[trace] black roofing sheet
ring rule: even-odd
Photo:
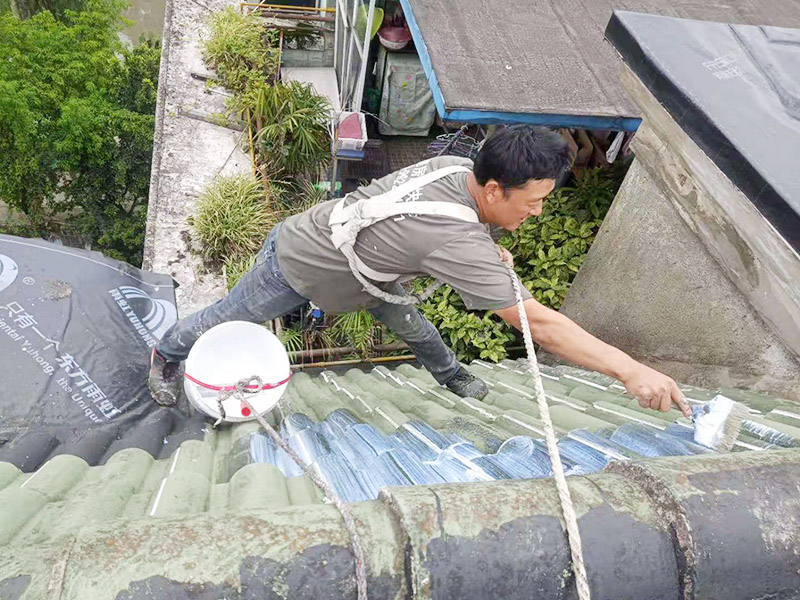
[[[796,249],[800,249],[800,29],[747,26],[668,18],[638,13],[615,12],[607,28],[607,35],[631,67],[687,133],[745,194]]]
[[[0,235],[0,371],[3,376],[0,391],[0,461],[10,462],[25,470],[36,468],[46,457],[64,453],[77,455],[94,465],[122,448],[139,447],[158,455],[164,444],[177,435],[177,440],[202,436],[202,419],[190,420],[154,405],[146,386],[150,349],[177,318],[173,278],[144,271],[94,252],[60,246],[43,241]]]
[[[420,52],[428,55],[440,87],[446,109],[470,109],[499,112],[603,116],[615,118],[640,116],[637,108],[626,95],[619,82],[620,65],[614,49],[602,39],[613,8],[704,20],[795,27],[800,27],[800,3],[796,0],[730,0],[723,3],[688,0],[560,0],[556,2],[537,0],[402,0],[409,6],[424,41]]]

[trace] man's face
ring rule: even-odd
[[[529,217],[541,215],[542,211],[544,198],[551,193],[555,186],[555,181],[551,179],[543,179],[539,180],[529,180],[522,188],[503,188],[493,180],[488,181],[485,187],[487,200],[492,212],[491,221],[509,231],[514,231]]]

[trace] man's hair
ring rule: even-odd
[[[512,125],[497,131],[487,139],[474,162],[473,172],[479,184],[484,185],[492,178],[505,189],[523,187],[529,180],[550,179],[557,180],[570,167],[572,160],[570,147],[561,135],[547,128],[524,125]]]

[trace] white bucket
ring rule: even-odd
[[[260,392],[247,394],[246,398],[260,416],[274,408],[285,391],[291,374],[289,358],[283,346],[276,336],[263,326],[243,321],[232,321],[215,326],[202,335],[193,346],[186,360],[184,386],[188,401],[200,411],[214,418],[220,418],[218,396],[221,389],[233,389],[238,381],[255,376],[260,377],[262,382]],[[224,421],[239,422],[254,419],[255,415],[239,400],[231,396],[222,402],[225,414]]]

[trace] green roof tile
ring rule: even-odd
[[[306,476],[285,476],[278,465],[253,462],[253,440],[263,439],[258,423],[250,422],[213,429],[208,425],[202,440],[186,440],[159,460],[143,450],[131,448],[114,453],[104,465],[91,467],[75,456],[55,455],[33,474],[24,474],[12,464],[0,463],[0,545],[21,546],[50,543],[97,524],[210,515],[247,514],[286,507],[323,504],[322,495]],[[390,369],[380,367],[367,372],[355,368],[343,373],[326,372],[315,377],[301,372],[294,377],[279,409],[268,417],[274,424],[292,413],[301,413],[318,423],[330,418],[333,412],[347,409],[356,419],[387,437],[416,423],[424,423],[445,435],[458,435],[489,456],[505,441],[516,436],[541,440],[544,431],[523,364],[506,360],[502,365],[474,364],[468,367],[490,384],[490,392],[483,401],[459,398],[437,384],[428,372],[406,364]],[[618,427],[643,422],[660,432],[669,429],[680,413],[656,413],[642,408],[603,378],[574,370],[543,367],[552,418],[559,436],[578,429],[608,435]],[[782,441],[800,439],[800,408],[756,394],[741,393],[737,396],[743,401],[772,411],[752,419],[757,426],[783,434]],[[770,447],[770,443],[756,436],[758,431],[746,432],[738,449]],[[686,390],[696,398],[707,398],[713,394],[693,387]],[[636,455],[632,451],[621,449],[620,456]]]

